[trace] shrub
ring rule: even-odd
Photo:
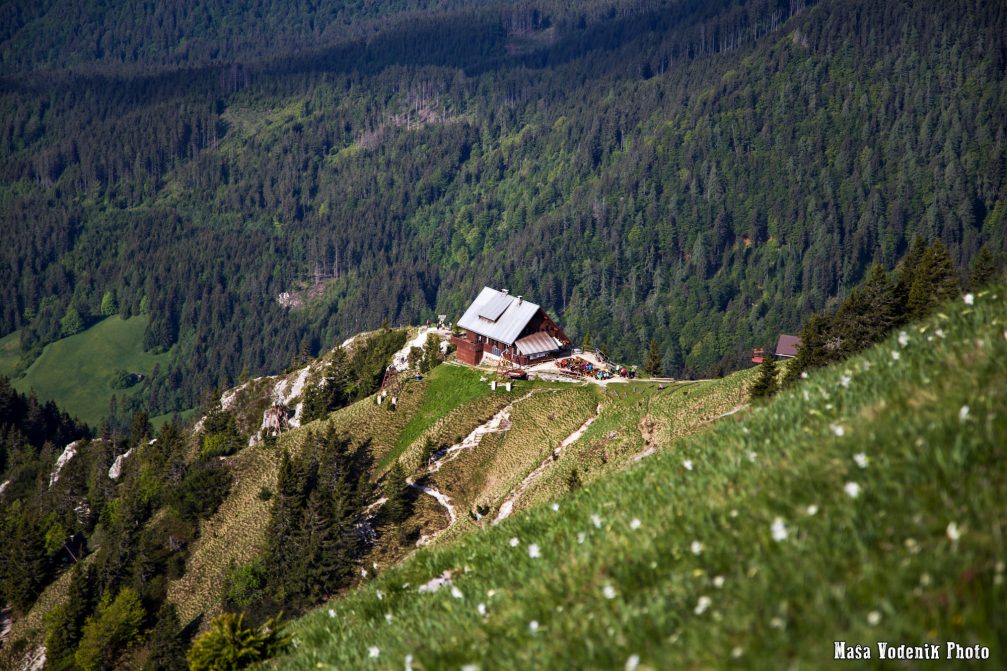
[[[269,658],[284,650],[289,643],[290,637],[282,634],[281,616],[269,620],[258,630],[246,626],[244,622],[244,614],[225,613],[212,620],[209,630],[197,637],[186,656],[190,666],[190,671],[237,671]]]

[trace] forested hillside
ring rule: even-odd
[[[113,23],[100,37],[89,26],[116,8],[60,14],[61,3],[4,5],[18,19],[3,22],[0,92],[0,225],[8,242],[0,252],[0,335],[18,330],[27,362],[48,343],[112,312],[150,315],[146,348],[174,352],[138,398],[153,414],[194,406],[201,390],[283,367],[383,321],[414,323],[442,312],[456,316],[484,282],[530,296],[557,314],[570,336],[600,344],[620,359],[641,361],[651,338],[656,339],[668,374],[698,376],[729,370],[856,284],[875,261],[891,269],[916,233],[942,242],[963,269],[984,244],[997,257],[1006,245],[1007,11],[1002,2],[922,3],[846,0],[809,4],[787,0],[578,3],[537,3],[363,3],[344,10],[295,6],[281,16],[248,7],[230,14],[210,8]]]

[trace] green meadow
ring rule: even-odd
[[[48,345],[22,376],[14,381],[14,387],[23,393],[33,388],[40,399],[55,401],[62,409],[94,426],[108,413],[110,400],[113,395],[123,398],[139,389],[116,390],[110,385],[117,369],[149,375],[156,363],[167,363],[171,354],[155,355],[144,351],[142,346],[147,317],[138,316],[125,320],[113,315],[86,330]]]
[[[0,338],[0,375],[11,377],[15,374],[20,360],[20,333],[16,331]]]
[[[823,668],[833,664],[835,641],[873,645],[878,641],[913,644],[956,642],[962,646],[985,645],[998,666],[1006,654],[1007,622],[1003,616],[1007,523],[1002,503],[1007,481],[1007,302],[1002,288],[976,295],[974,307],[959,302],[927,322],[907,328],[860,356],[818,371],[770,401],[721,416],[707,430],[684,436],[627,468],[450,543],[423,550],[292,624],[295,644],[288,654],[264,665],[275,669],[524,669]],[[655,434],[678,432],[661,417],[686,398],[683,388],[662,401],[627,398],[654,417]],[[431,593],[418,588],[449,571],[450,583]],[[934,668],[963,668],[977,663],[943,658]]]

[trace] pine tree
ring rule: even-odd
[[[182,633],[175,606],[171,601],[165,601],[158,611],[155,624],[150,634],[147,645],[149,652],[149,656],[143,671],[186,671],[187,667],[185,660],[186,646]]]
[[[644,365],[645,372],[652,377],[658,377],[662,375],[663,371],[663,357],[658,347],[657,341],[652,338],[649,346]]]
[[[384,509],[386,518],[393,524],[400,524],[406,520],[412,512],[409,497],[409,488],[404,467],[397,459],[389,471],[385,485],[385,495],[387,499]]]
[[[84,568],[83,563],[77,563],[72,570],[68,596],[65,604],[56,608],[46,616],[47,634],[45,641],[47,658],[47,668],[55,670],[69,669],[73,667],[74,652],[80,640],[87,615],[91,612],[95,604],[94,577],[94,569]]]
[[[915,271],[909,291],[907,306],[910,320],[922,319],[932,313],[939,305],[956,297],[961,289],[953,262],[944,245],[938,240],[927,248]]]
[[[771,356],[766,356],[763,360],[759,367],[759,372],[757,377],[753,382],[749,390],[750,395],[752,399],[763,399],[768,398],[775,394],[779,387],[777,379],[777,367],[775,359]]]
[[[849,356],[863,350],[884,338],[896,324],[898,311],[895,285],[891,282],[883,269],[878,264],[871,268],[867,280],[860,286],[852,290],[849,296],[842,303],[832,320],[831,330],[833,335],[839,338],[840,352],[843,357]]]
[[[46,552],[42,531],[29,512],[23,510],[14,526],[14,534],[7,547],[5,582],[3,586],[3,594],[16,613],[27,613],[46,581],[48,568]]]
[[[997,264],[994,256],[984,244],[980,249],[973,261],[968,286],[971,291],[977,291],[986,288],[995,280],[997,272]]]
[[[914,282],[917,270],[927,248],[923,239],[918,236],[913,239],[908,251],[901,260],[896,271],[895,294],[898,313],[897,318],[898,323],[903,323],[909,319],[909,293]]]
[[[807,371],[830,363],[832,356],[827,347],[828,340],[830,335],[829,320],[821,314],[816,314],[811,316],[802,328],[799,335],[801,342],[797,350],[797,355],[789,364],[784,379],[784,384],[790,384],[800,378],[801,374]]]

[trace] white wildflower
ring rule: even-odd
[[[808,374],[807,371],[802,371],[800,375],[801,379],[806,379],[808,378]]]
[[[965,304],[970,306],[974,305],[975,297],[973,293],[968,293],[964,295],[963,300]]]
[[[857,453],[852,457],[858,467],[862,469],[867,468],[868,464],[868,458],[865,453]]]
[[[368,573],[366,569],[361,568],[361,576],[363,577],[367,577]]]
[[[738,512],[736,509],[732,509],[729,513],[730,518],[737,518],[738,516]]]
[[[696,606],[694,610],[695,614],[700,615],[708,609],[712,603],[712,600],[706,595],[699,597]]]
[[[943,329],[941,328],[937,328],[934,333],[938,337],[942,339],[945,338],[945,333]]]
[[[970,411],[970,407],[967,405],[963,405],[959,412],[959,418],[960,422],[965,422],[968,418]]]
[[[871,610],[867,615],[867,621],[869,625],[873,626],[877,626],[880,622],[882,618],[881,613],[875,610]]]
[[[850,481],[844,485],[844,491],[848,496],[852,498],[856,498],[859,496],[861,489],[860,485],[858,483]]]
[[[375,646],[370,646],[368,652],[369,658],[378,658],[380,654],[380,649]]]
[[[744,653],[743,649],[739,646],[735,646],[731,652],[731,658],[737,659],[741,657]]]
[[[386,623],[391,624],[394,618],[393,617],[392,613],[388,612],[387,612],[384,617],[386,621]]]
[[[585,542],[586,538],[586,533],[584,532],[579,532],[577,535],[577,542],[578,544],[582,544]]]
[[[487,608],[485,604],[486,603],[479,603],[477,606],[477,611],[479,615],[485,617],[487,612]]]
[[[530,558],[541,558],[540,547],[536,544],[531,544],[528,548],[528,554]]]
[[[891,352],[891,357],[893,361],[898,361],[900,358],[900,353],[897,351],[892,350],[894,351]]]
[[[539,624],[536,620],[532,620],[528,625],[529,631],[533,635],[537,633],[539,629]]]
[[[413,655],[407,654],[405,657],[405,662],[404,671],[413,671],[412,663],[413,661]]]
[[[512,537],[509,541],[509,545],[512,547],[517,547],[520,543],[519,539],[516,537]]]
[[[752,463],[755,463],[756,460],[758,455],[755,451],[748,451],[747,456],[748,460]]]
[[[770,621],[770,626],[773,628],[780,629],[784,628],[785,624],[781,617],[773,617]]]
[[[725,583],[725,577],[717,575],[719,576],[714,577],[712,582],[715,587],[719,589],[723,587]]]
[[[830,429],[835,436],[840,437],[845,436],[845,429],[842,425],[836,424],[831,424]]]
[[[688,459],[682,461],[682,463],[685,469],[689,471],[692,471],[694,466],[692,461]]]
[[[638,668],[640,663],[640,659],[639,655],[634,654],[629,657],[626,662],[624,667],[625,671],[636,671]]]
[[[616,591],[612,585],[606,584],[603,588],[602,592],[606,599],[611,600],[616,597]]]
[[[776,517],[771,526],[771,534],[774,541],[780,542],[784,540],[788,537],[789,532],[782,518],[780,517]]]
[[[844,388],[849,388],[851,381],[851,377],[848,375],[842,375],[840,378],[840,385]]]
[[[456,586],[451,586],[451,596],[456,599],[462,599],[464,596],[460,589]]]
[[[378,600],[383,600],[384,594],[382,590],[379,589],[375,591],[375,595]]]
[[[900,331],[898,338],[898,342],[900,346],[905,347],[909,344],[910,338],[906,331]]]
[[[554,512],[558,512],[560,508],[559,504],[555,502],[551,504],[551,508]]]
[[[461,671],[479,671],[479,669],[478,665],[474,664],[467,664],[461,667]]]
[[[812,516],[816,515],[819,509],[817,505],[811,504],[806,507],[805,511],[808,516]]]
[[[697,556],[701,555],[703,548],[703,544],[697,540],[694,540],[690,546],[690,550],[693,554]]]
[[[330,608],[327,612],[329,617],[331,618],[335,618],[336,614],[335,610]]]
[[[957,543],[960,538],[962,533],[961,531],[955,522],[950,522],[946,528],[946,534],[949,540],[953,543]]]
[[[594,513],[591,517],[592,524],[597,528],[600,529],[602,525],[602,520],[600,516]]]
[[[924,572],[920,577],[920,584],[925,587],[929,586],[932,582],[932,578],[928,573]]]
[[[638,530],[641,526],[641,521],[637,518],[633,518],[629,524],[630,528],[634,530]]]

